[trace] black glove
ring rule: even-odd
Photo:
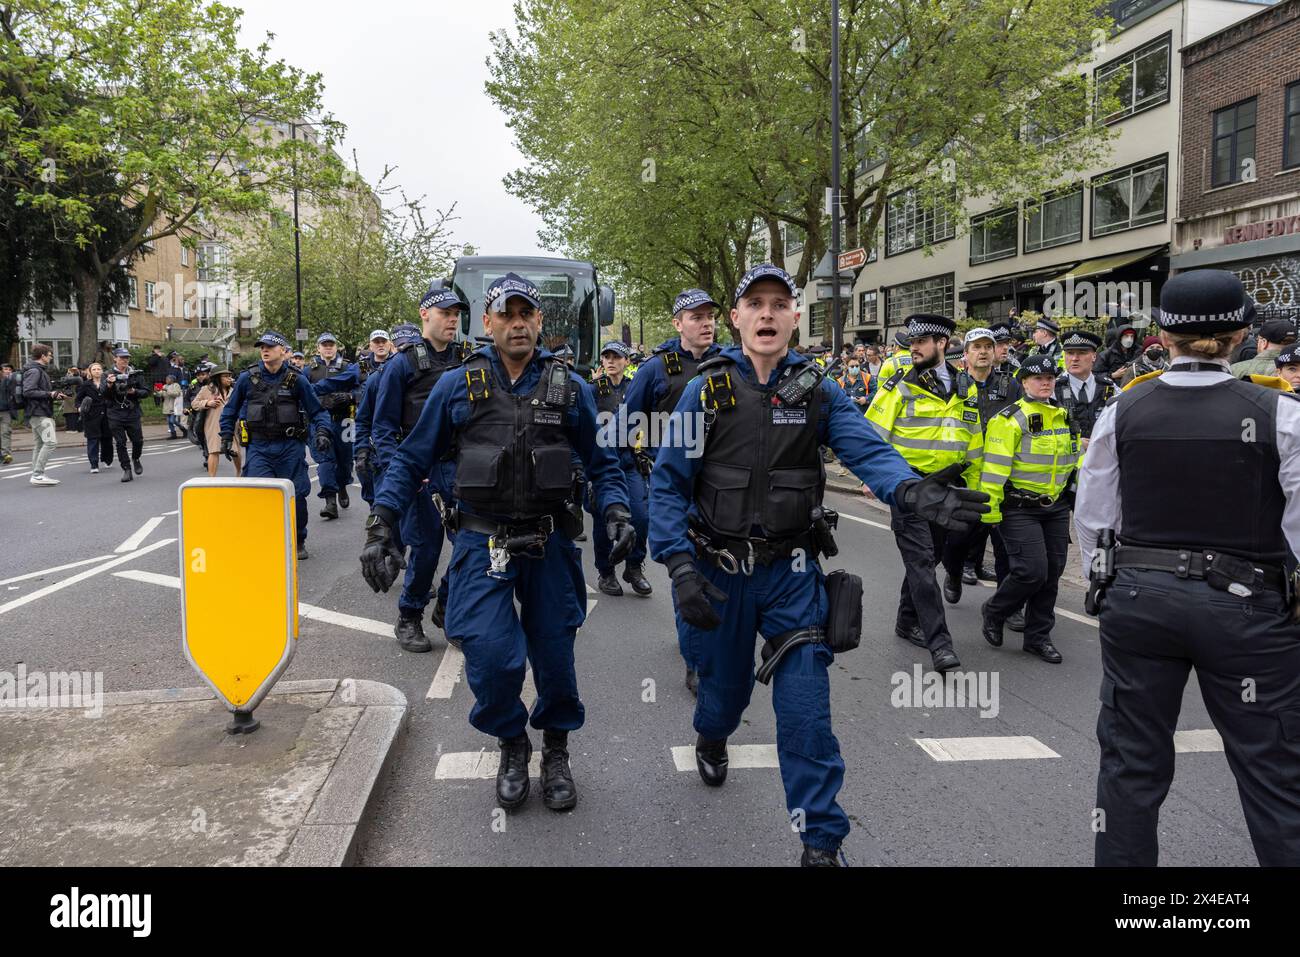
[[[371,459],[372,449],[369,447],[363,447],[356,450],[354,457],[354,468],[357,473],[370,473],[372,470]]]
[[[379,512],[372,512],[366,523],[366,539],[360,559],[363,577],[374,592],[387,592],[397,578],[400,570],[407,566],[402,552],[393,541],[393,529]]]
[[[628,555],[636,542],[636,533],[631,524],[631,514],[623,505],[613,504],[605,510],[604,516],[607,538],[612,543],[608,560],[611,565],[616,565]]]
[[[233,460],[233,435],[222,435],[219,454],[225,457],[229,460]]]
[[[318,453],[327,453],[332,451],[333,445],[331,432],[328,429],[320,428],[315,431],[314,448]]]
[[[727,601],[727,595],[700,574],[693,561],[686,559],[673,566],[670,571],[677,602],[677,607],[683,619],[693,626],[705,630],[717,629],[722,619],[709,601]]]
[[[894,495],[903,511],[913,513],[946,529],[965,530],[980,520],[980,516],[990,511],[988,493],[952,485],[959,477],[964,468],[963,463],[957,463],[919,480],[908,480],[900,484]]]

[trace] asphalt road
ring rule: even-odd
[[[577,663],[588,723],[570,739],[581,803],[568,815],[548,812],[536,794],[501,826],[490,777],[472,778],[482,750],[491,774],[497,745],[465,721],[473,698],[437,628],[433,654],[407,654],[381,632],[396,616],[396,593],[374,595],[360,579],[358,560],[365,511],[358,492],[343,519],[326,523],[313,498],[308,561],[299,566],[300,601],[352,619],[302,618],[299,647],[286,679],[355,677],[386,682],[402,690],[412,705],[409,735],[375,808],[361,856],[362,864],[469,864],[790,865],[798,856],[774,759],[775,729],[768,690],[760,685],[734,743],[733,770],[724,789],[706,789],[693,769],[677,770],[671,749],[693,745],[692,699],[683,685],[666,577],[659,565],[647,569],[656,593],[650,598],[598,596],[578,640]],[[1063,586],[1059,605],[1078,620],[1059,615],[1054,638],[1066,661],[1054,667],[1020,652],[1013,632],[1002,649],[989,648],[977,633],[982,589],[970,589],[948,617],[963,664],[989,692],[997,679],[996,705],[898,707],[898,689],[929,656],[892,635],[894,610],[902,569],[885,518],[858,496],[831,494],[842,515],[839,556],[827,564],[861,573],[865,583],[864,636],[861,648],[838,659],[831,673],[834,723],[849,771],[839,799],[855,824],[844,851],[856,865],[1090,865],[1100,667],[1097,628],[1081,615],[1081,590]],[[124,486],[115,467],[90,476],[83,450],[58,450],[47,473],[63,483],[49,488],[29,486],[22,453],[0,473],[0,668],[104,671],[106,692],[199,685],[180,651],[175,510],[179,483],[200,473],[198,453],[186,441],[147,443],[143,476]],[[1255,863],[1230,772],[1212,733],[1186,736],[1194,750],[1177,755],[1177,776],[1160,820],[1163,865],[1251,865]],[[230,627],[259,612],[258,582],[249,581],[229,595]],[[1188,685],[1179,729],[1212,729],[1194,681]],[[974,746],[1001,757],[942,761]],[[734,766],[743,752],[757,767]],[[596,581],[586,545],[588,583]]]

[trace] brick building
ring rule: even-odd
[[[1241,277],[1263,317],[1300,317],[1300,0],[1285,0],[1186,46],[1181,50],[1184,74],[1181,126],[1182,178],[1171,260],[1172,270],[1208,267],[1231,269]]]

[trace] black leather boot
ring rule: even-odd
[[[981,606],[982,626],[982,635],[989,644],[999,648],[1003,643],[1004,638],[1003,627],[1004,623],[991,617],[988,611],[988,600]]]
[[[1017,611],[1008,616],[1005,623],[1007,627],[1016,632],[1023,632],[1025,628],[1025,622],[1023,609],[1018,609]]]
[[[328,519],[338,519],[338,511],[337,496],[332,493],[326,496],[325,501],[326,503],[319,513],[321,517]]]
[[[576,806],[577,794],[570,767],[566,731],[544,730],[543,735],[543,746],[541,764],[541,784],[544,803],[547,808],[557,811],[569,810]]]
[[[133,475],[131,470],[128,466],[124,464],[122,469],[123,473],[122,477],[119,481],[123,482],[129,482],[133,480]]]
[[[974,564],[967,564],[963,566],[961,578],[962,584],[973,586],[977,584],[979,580]]]
[[[838,859],[838,850],[828,850],[814,847],[805,844],[800,863],[801,867],[837,867],[841,866]]]
[[[338,505],[342,508],[348,508],[350,504],[350,499],[345,487],[341,487],[338,492],[337,497]]]
[[[636,595],[644,597],[651,595],[653,591],[652,587],[644,575],[642,566],[627,564],[621,577],[623,581],[629,583]]]
[[[708,786],[717,787],[725,783],[728,767],[727,738],[711,741],[698,736],[695,751],[697,762],[697,768],[702,779]]]
[[[601,593],[611,596],[618,597],[623,595],[623,591],[614,574],[611,573],[607,575],[599,575],[597,588]]]
[[[507,809],[513,809],[522,805],[528,796],[529,788],[528,764],[532,753],[531,743],[526,733],[512,739],[499,739],[501,753],[496,785],[498,805]]]
[[[139,457],[133,458],[133,463],[134,473],[137,475],[141,475],[143,471],[142,465]]]
[[[944,599],[951,604],[956,604],[960,602],[963,591],[963,583],[961,577],[955,578],[946,573],[942,588]]]
[[[299,543],[297,547],[297,558],[299,561],[306,560],[310,557],[304,543]]]
[[[434,625],[445,631],[445,620],[446,606],[441,598],[436,598],[431,614],[431,620]]]
[[[424,634],[421,617],[409,618],[402,616],[395,627],[395,635],[401,647],[408,652],[421,653],[432,651],[432,644]]]

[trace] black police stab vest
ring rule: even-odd
[[[514,394],[499,380],[487,356],[474,355],[463,365],[470,405],[470,417],[456,433],[457,463],[454,498],[475,513],[517,521],[558,513],[568,501],[574,478],[574,452],[565,423],[569,408],[577,403],[577,389],[565,364],[556,358],[545,361],[537,387],[530,394]],[[558,385],[552,384],[552,374],[557,368],[565,373]]]
[[[1058,378],[1055,389],[1058,402],[1066,410],[1070,420],[1079,435],[1090,438],[1097,418],[1107,401],[1117,394],[1115,385],[1094,374],[1092,385],[1092,394],[1087,403],[1080,403],[1076,398],[1068,376],[1064,375]]]
[[[1121,538],[1124,544],[1168,548],[1215,549],[1259,562],[1282,563],[1289,551],[1281,529],[1285,500],[1278,474],[1275,409],[1280,392],[1233,379],[1202,387],[1175,387],[1156,379],[1137,384],[1119,395],[1116,424],[1116,441],[1120,474]],[[1243,500],[1252,504],[1247,511],[1232,506]]]
[[[250,372],[250,388],[247,401],[245,420],[249,432],[252,437],[265,440],[281,440],[289,438],[305,440],[307,432],[307,421],[301,409],[296,386],[298,372],[290,369],[277,381],[268,380],[260,370]]]
[[[342,391],[317,396],[321,406],[331,413],[332,418],[339,420],[346,418],[351,409],[353,399],[350,392]],[[348,364],[339,356],[327,363],[317,355],[307,368],[307,374],[310,382],[315,383],[345,370]]]
[[[710,530],[723,537],[787,539],[807,532],[811,526],[810,511],[821,504],[825,486],[825,473],[818,440],[818,426],[824,411],[821,384],[798,404],[788,407],[775,403],[775,390],[791,376],[805,370],[807,363],[789,365],[773,387],[757,387],[744,378],[730,358],[716,355],[700,364],[700,374],[705,376],[705,416],[711,418],[694,492],[699,516]],[[710,388],[709,378],[720,384],[724,375],[735,405],[724,402],[712,406],[710,396],[720,394],[720,387]]]
[[[401,418],[401,433],[403,437],[410,434],[418,420],[429,395],[438,381],[444,373],[462,364],[468,354],[463,344],[451,343],[441,353],[435,350],[430,342],[423,339],[416,343],[401,347],[401,352],[413,372],[413,377],[408,381],[404,397]]]
[[[696,375],[700,365],[704,360],[698,360],[688,351],[684,349],[675,350],[660,346],[653,354],[663,363],[667,374],[668,390],[665,396],[655,407],[655,411],[662,413],[673,411],[685,390],[686,386]]]
[[[1015,403],[1020,393],[1015,387],[1016,381],[1013,374],[996,367],[991,372],[983,387],[976,390],[980,420],[985,428],[993,416]],[[977,380],[963,369],[957,373],[956,381],[958,394],[966,398],[971,387]]]
[[[630,380],[625,376],[616,387],[604,374],[593,380],[592,385],[598,415],[604,413],[617,414],[617,409],[624,399]]]

